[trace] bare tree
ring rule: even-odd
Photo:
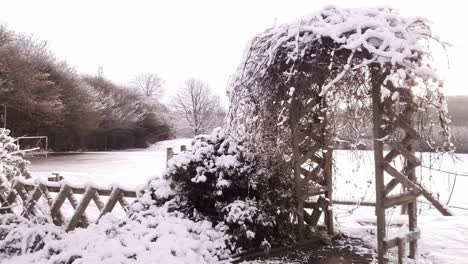
[[[144,96],[149,97],[161,96],[163,91],[162,88],[164,81],[162,78],[155,73],[151,73],[147,72],[149,73],[145,73],[135,76],[131,82],[131,85],[135,87],[138,90],[143,93]]]
[[[184,116],[190,128],[194,135],[208,132],[209,130],[221,125],[225,115],[225,110],[221,107],[219,96],[213,95],[208,85],[204,81],[192,78],[185,81],[184,85],[181,87],[173,99],[172,105],[176,112]]]

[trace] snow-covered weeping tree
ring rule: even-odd
[[[440,133],[444,135],[448,143],[445,147],[450,147],[450,132],[447,125],[450,121],[447,117],[445,100],[441,91],[442,83],[435,71],[430,49],[434,44],[445,45],[433,35],[427,20],[419,17],[402,17],[396,10],[389,8],[340,9],[335,7],[327,7],[317,13],[291,23],[273,27],[253,38],[249,44],[237,72],[233,77],[229,92],[231,103],[229,112],[228,133],[244,141],[246,147],[255,151],[265,164],[271,164],[272,160],[279,161],[276,170],[281,171],[294,182],[300,238],[304,227],[304,202],[308,199],[307,191],[323,180],[323,175],[313,175],[313,181],[301,172],[310,161],[330,160],[330,154],[342,131],[349,131],[349,126],[356,129],[369,127],[371,118],[371,85],[382,86],[381,107],[388,109],[387,113],[402,114],[409,109],[417,111],[418,123],[430,128],[437,122]],[[430,129],[420,130],[423,139],[430,143]],[[393,122],[393,116],[387,115],[389,123]],[[363,133],[355,133],[358,139]],[[341,113],[342,117],[338,118],[336,113]],[[318,162],[317,167],[325,165]]]

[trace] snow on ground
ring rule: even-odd
[[[67,180],[76,184],[83,184],[90,182],[102,186],[109,186],[113,184],[119,185],[125,188],[135,188],[146,183],[149,178],[160,175],[166,169],[166,148],[172,147],[176,153],[180,150],[180,145],[185,145],[190,148],[191,139],[176,139],[159,142],[146,149],[140,149],[119,151],[72,153],[66,153],[62,155],[51,155],[46,159],[42,157],[33,158],[31,162],[32,177],[37,178],[46,179],[53,172],[58,172]]]
[[[147,182],[148,178],[160,175],[165,169],[167,147],[172,147],[177,153],[181,145],[187,145],[190,149],[190,139],[178,139],[160,142],[144,150],[101,152],[55,156],[44,159],[33,159],[31,168],[33,177],[44,178],[56,171],[63,175],[69,181],[75,183],[93,182],[99,185],[109,186],[115,184],[128,188],[134,188]],[[420,241],[420,263],[464,263],[468,257],[468,210],[454,209],[455,217],[444,217],[426,204],[420,204],[419,226],[423,235]],[[340,150],[335,152],[335,199],[341,200],[366,201],[373,201],[375,194],[373,182],[373,157],[372,152],[368,151],[353,152]],[[350,236],[362,238],[367,245],[375,247],[375,220],[373,207],[344,206],[334,205],[336,223],[339,229]],[[442,202],[448,202],[453,206],[468,208],[468,198],[465,192],[468,187],[468,177],[457,176],[434,170],[423,169],[417,171],[420,178],[423,174],[422,182],[439,197]],[[455,157],[445,156],[441,158],[434,154],[424,153],[422,157],[426,166],[432,164],[433,168],[464,174],[468,174],[468,154],[460,154]],[[388,233],[392,235],[405,231],[407,221],[405,216],[401,216],[399,208],[387,210],[387,217],[389,224]],[[424,198],[420,198],[420,202],[426,202]]]

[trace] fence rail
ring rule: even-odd
[[[99,215],[96,222],[104,215],[112,211],[118,202],[126,213],[129,208],[129,204],[125,198],[135,198],[137,195],[136,191],[130,191],[119,188],[98,188],[90,185],[86,186],[78,187],[71,186],[65,183],[51,182],[37,184],[27,181],[17,179],[13,181],[12,186],[6,196],[0,195],[0,214],[5,213],[14,213],[13,208],[17,205],[22,205],[20,212],[21,216],[28,218],[39,215],[51,218],[54,224],[59,225],[64,225],[67,231],[71,231],[77,227],[86,227],[91,223],[85,212],[89,207],[92,200],[99,211]],[[74,210],[71,219],[65,219],[61,211],[62,206],[67,199]],[[48,205],[48,210],[45,212],[38,207],[38,201],[42,198],[46,200]],[[100,199],[104,196],[110,197],[105,203]],[[82,195],[80,202],[74,195]],[[53,199],[51,193],[58,193]],[[59,174],[52,178],[60,179]]]

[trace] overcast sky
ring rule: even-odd
[[[240,62],[243,51],[248,40],[273,24],[275,20],[279,23],[286,22],[319,10],[326,5],[333,4],[340,7],[353,7],[385,5],[397,8],[405,15],[425,16],[434,22],[433,30],[445,40],[455,45],[449,50],[450,70],[444,60],[439,65],[446,79],[446,89],[448,94],[468,94],[462,75],[466,75],[464,66],[468,59],[467,51],[468,41],[466,30],[464,1],[416,1],[412,0],[398,1],[321,1],[317,0],[299,1],[248,0],[226,1],[125,1],[81,0],[77,1],[55,0],[28,1],[14,0],[0,0],[0,22],[17,32],[30,33],[42,40],[46,40],[57,57],[65,60],[80,72],[95,74],[99,66],[103,66],[104,76],[122,84],[127,84],[134,75],[143,72],[156,72],[166,80],[165,88],[169,96],[187,77],[196,77],[208,82],[217,93],[224,96],[228,78],[233,73]]]

